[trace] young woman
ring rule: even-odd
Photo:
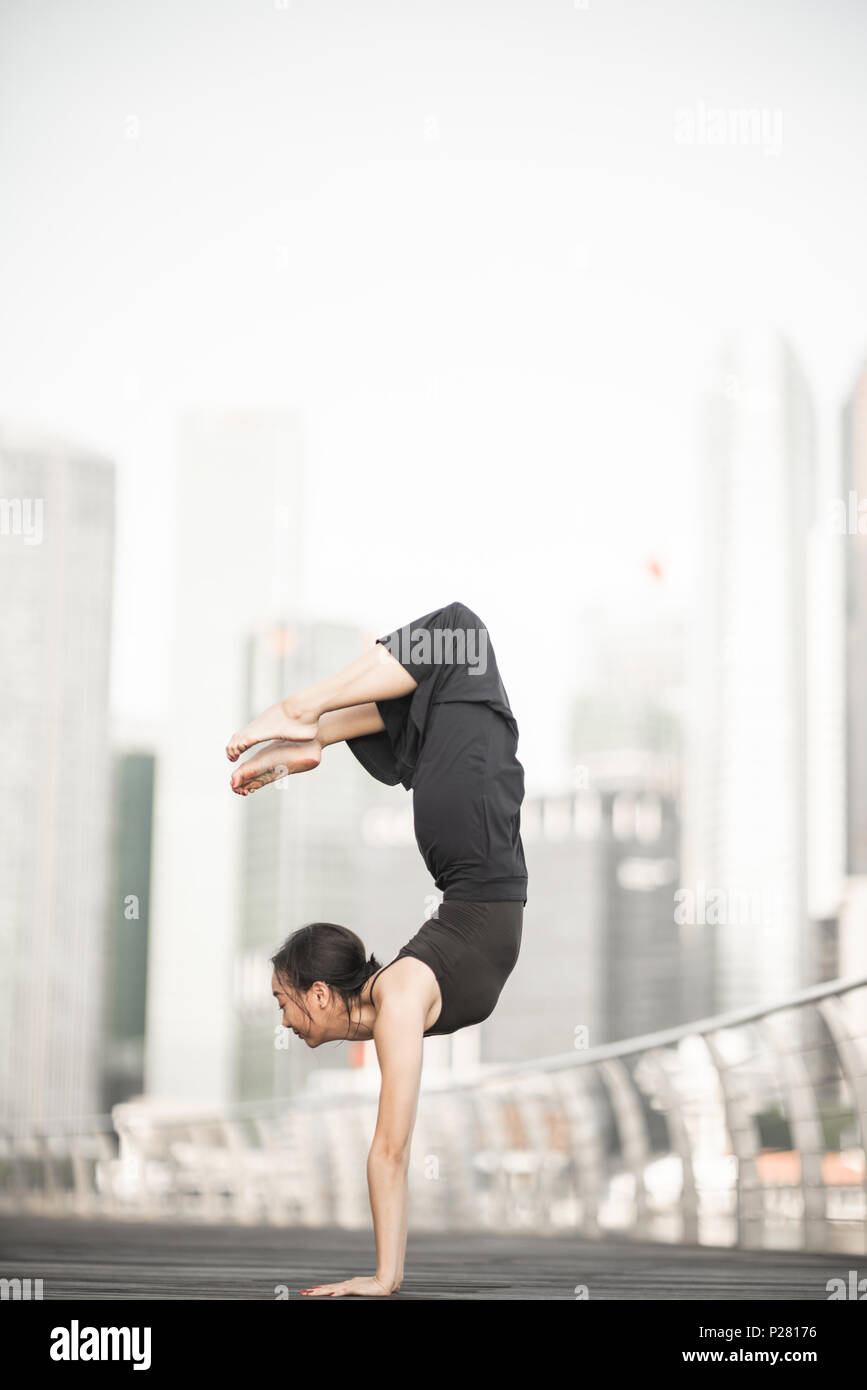
[[[484,623],[465,605],[456,601],[378,639],[372,649],[332,677],[278,703],[232,737],[225,751],[232,762],[256,744],[266,744],[233,772],[231,789],[244,796],[285,775],[317,768],[324,747],[343,741],[375,779],[412,790],[415,836],[426,865],[444,901],[392,961],[382,968],[354,933],[333,923],[312,923],[293,933],[273,959],[272,989],[284,1021],[310,1048],[335,1039],[374,1039],[382,1077],[377,1122],[367,1166],[377,1254],[377,1274],[301,1291],[312,1296],[388,1296],[401,1286],[407,1234],[408,1166],[419,1095],[424,1037],[451,1033],[488,1018],[519,955],[528,878],[519,829],[525,777],[516,755],[518,732]]]

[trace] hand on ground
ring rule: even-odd
[[[389,1296],[394,1291],[373,1277],[358,1277],[339,1283],[318,1286],[300,1291],[303,1295],[316,1297],[321,1296],[341,1296],[352,1295],[372,1297],[382,1297]]]

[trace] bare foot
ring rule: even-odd
[[[316,738],[318,727],[318,718],[314,712],[292,710],[287,701],[280,701],[251,722],[243,729],[235,733],[226,746],[227,757],[233,762],[246,750],[257,743],[276,739],[281,740],[306,741]]]
[[[274,741],[258,751],[237,768],[231,777],[231,789],[242,796],[287,775],[314,769],[320,764],[322,747],[318,739],[314,738],[303,743],[281,740]]]

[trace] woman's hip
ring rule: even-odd
[[[454,972],[473,962],[473,957],[480,957],[497,978],[504,980],[514,967],[519,954],[522,937],[524,904],[520,900],[473,902],[452,899],[441,903],[432,917],[425,922],[407,946],[420,949],[430,956],[432,965],[440,976],[447,978]]]

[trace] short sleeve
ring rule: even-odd
[[[412,784],[404,779],[400,752],[405,743],[405,735],[409,720],[409,707],[414,693],[394,700],[376,702],[382,719],[386,727],[385,731],[349,738],[345,742],[359,762],[377,780],[387,785],[395,785],[402,781],[407,788]]]
[[[485,625],[469,607],[457,601],[421,617],[377,639],[417,682],[417,689],[398,699],[375,701],[386,730],[346,741],[354,754],[371,775],[390,786],[400,782],[410,790],[413,772],[423,744],[430,709],[433,704],[456,701],[485,702],[510,722],[518,734]]]

